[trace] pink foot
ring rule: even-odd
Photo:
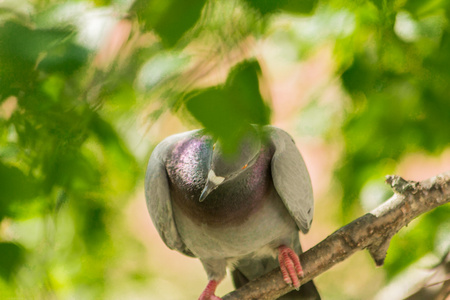
[[[214,280],[210,280],[207,285],[206,287],[200,296],[198,300],[223,300],[219,297],[215,296],[215,291],[219,283],[220,282],[218,282]]]
[[[278,258],[280,266],[281,271],[283,275],[283,279],[287,284],[292,285],[298,290],[300,285],[299,277],[303,277],[303,272],[298,255],[294,251],[288,247],[283,245],[278,248],[279,252]]]

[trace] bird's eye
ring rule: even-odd
[[[242,168],[243,169],[245,169],[248,165],[249,164],[245,164]]]

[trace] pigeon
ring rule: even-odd
[[[310,229],[314,208],[311,181],[305,164],[291,136],[282,129],[270,125],[262,126],[253,125],[242,134],[233,152],[223,140],[215,138],[204,129],[195,130],[169,136],[157,145],[150,156],[145,179],[145,195],[150,216],[161,238],[169,248],[200,260],[208,276],[208,283],[198,300],[221,300],[214,292],[226,275],[227,266],[231,271],[233,282],[236,288],[280,266],[285,282],[297,289],[278,299],[321,299],[312,280],[299,288],[303,270],[298,256],[302,251],[299,239],[299,230],[306,234]]]

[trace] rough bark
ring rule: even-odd
[[[382,265],[392,236],[418,216],[450,201],[450,171],[420,182],[408,181],[398,176],[387,176],[386,181],[394,189],[394,195],[377,208],[336,231],[321,242],[300,256],[304,272],[303,284],[329,269],[336,264],[346,259],[354,253],[363,249],[367,249],[377,265]],[[224,296],[222,300],[274,299],[294,289],[283,281],[280,269],[278,268],[259,278]]]

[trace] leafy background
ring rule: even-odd
[[[304,248],[310,248],[336,229],[373,208],[391,195],[383,182],[384,175],[395,173],[410,179],[420,180],[450,169],[450,0],[345,1],[193,0],[146,1],[142,0],[3,0],[0,6],[0,299],[196,299],[206,282],[200,263],[167,249],[157,235],[146,212],[143,190],[143,180],[147,161],[153,147],[165,136],[192,128],[204,127],[233,145],[235,141],[230,133],[249,123],[276,124],[292,134],[304,156],[312,177],[316,201],[315,221],[310,234],[302,237]],[[403,297],[408,291],[400,279],[407,277],[412,286],[420,280],[420,270],[432,267],[450,247],[450,207],[446,205],[416,220],[393,239],[384,268],[375,269],[367,253],[361,252],[316,279],[324,299],[392,299]],[[232,289],[228,279],[219,289],[219,295]]]

